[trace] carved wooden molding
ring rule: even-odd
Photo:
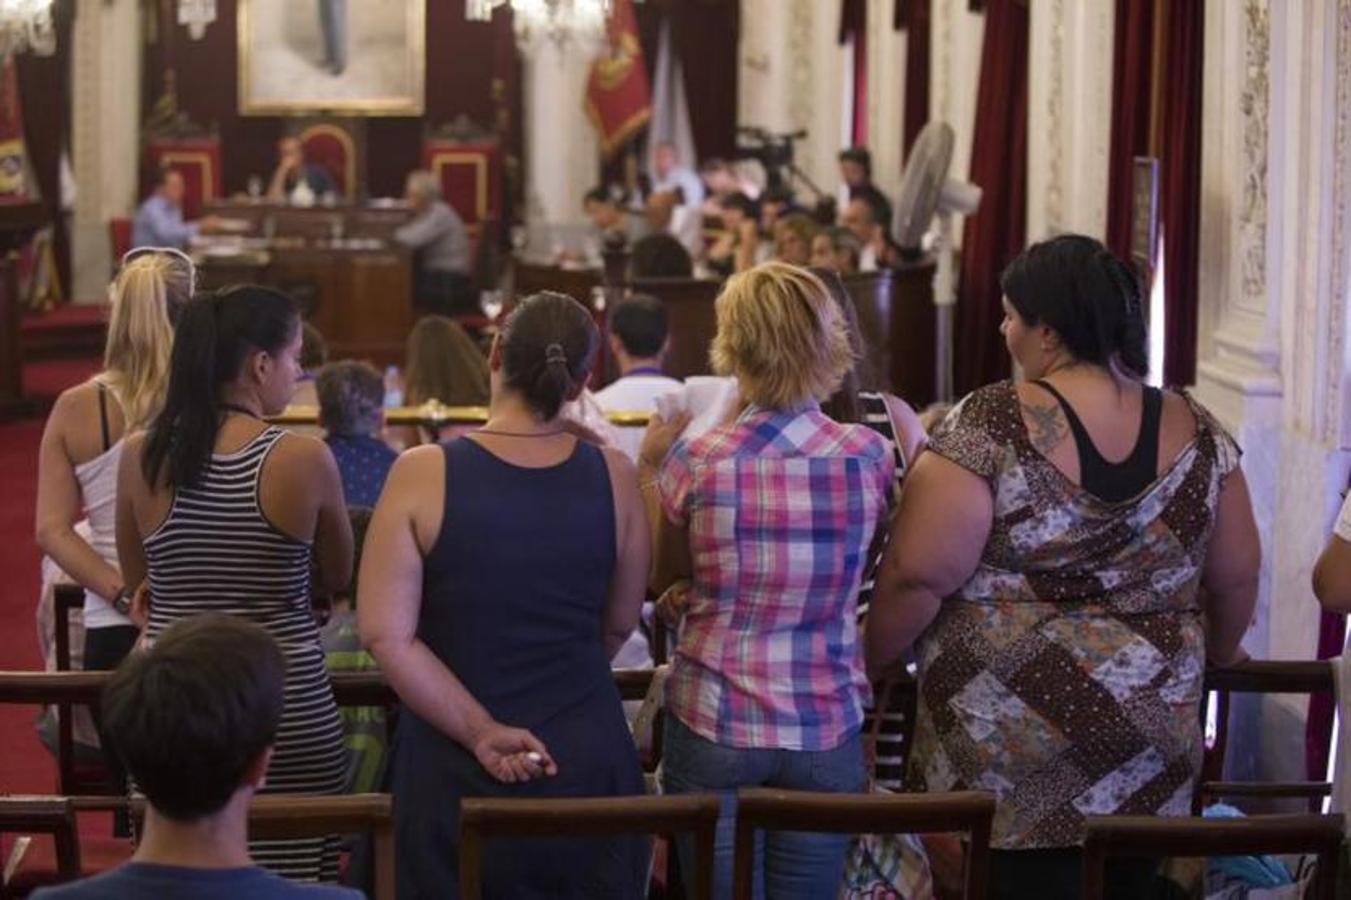
[[[1240,270],[1243,295],[1259,309],[1266,305],[1267,184],[1270,47],[1270,24],[1268,0],[1245,0],[1245,81],[1240,103],[1243,116],[1242,141],[1242,161],[1243,183],[1239,216]]]

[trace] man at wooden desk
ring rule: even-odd
[[[137,210],[133,220],[132,249],[139,247],[167,247],[182,249],[202,231],[210,232],[220,224],[220,220],[211,215],[196,222],[184,222],[182,207],[185,190],[183,175],[170,167],[160,169],[157,187]]]
[[[271,201],[282,203],[288,202],[307,207],[326,195],[337,194],[336,186],[331,174],[321,166],[306,161],[302,142],[297,136],[285,136],[278,143],[278,164],[271,178],[266,197]]]
[[[470,272],[470,249],[465,225],[453,208],[442,199],[439,181],[430,171],[416,170],[409,174],[406,182],[405,197],[414,214],[413,219],[394,232],[394,239],[414,251],[414,303],[418,311],[450,315],[472,313],[477,309]]]

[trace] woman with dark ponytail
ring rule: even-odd
[[[129,437],[119,470],[116,531],[119,559],[127,585],[149,584],[138,595],[131,614],[152,641],[177,620],[207,612],[220,612],[248,619],[266,628],[280,643],[287,660],[286,704],[266,776],[265,792],[331,794],[343,791],[346,763],[341,728],[310,603],[312,573],[319,591],[338,589],[349,582],[354,549],[336,464],[322,441],[286,432],[264,420],[285,408],[299,374],[300,318],[289,297],[265,287],[240,286],[200,296],[187,305],[177,325],[165,402],[147,432]],[[250,854],[259,863],[287,877],[302,880],[335,880],[337,839],[326,839],[250,842]]]
[[[649,565],[648,532],[633,466],[622,452],[584,444],[561,420],[562,405],[579,397],[592,367],[600,336],[587,310],[567,296],[541,292],[518,305],[490,351],[491,399],[485,427],[443,445],[422,446],[404,453],[393,467],[369,527],[359,584],[358,618],[361,636],[404,705],[392,764],[400,897],[422,898],[458,896],[457,837],[459,799],[466,796],[608,796],[642,794],[642,776],[610,668],[611,659],[638,623]],[[517,898],[643,897],[648,853],[643,839],[490,842],[485,855],[484,894]]]
[[[998,800],[992,837],[994,897],[1077,898],[1085,815],[1188,815],[1202,750],[1198,710],[1206,664],[1225,665],[1242,658],[1241,643],[1255,603],[1260,550],[1236,443],[1188,393],[1148,387],[1144,293],[1133,271],[1092,238],[1068,234],[1029,247],[1004,270],[1004,339],[1023,379],[985,386],[966,397],[937,429],[910,474],[878,579],[867,630],[867,661],[874,674],[892,667],[913,643],[919,664],[919,704],[907,778],[911,790],[994,789]],[[1113,896],[1147,896],[1154,863],[1124,860],[1112,876]]]

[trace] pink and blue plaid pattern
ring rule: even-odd
[[[664,510],[673,523],[689,527],[694,581],[667,687],[666,708],[702,737],[732,747],[802,750],[831,750],[860,727],[868,686],[859,649],[855,605],[873,534],[886,520],[894,463],[890,444],[867,426],[838,424],[814,408],[799,412],[773,412],[751,408],[736,421],[675,445],[662,466],[658,485]]]

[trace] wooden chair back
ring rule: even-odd
[[[750,900],[753,891],[754,841],[756,830],[824,832],[851,834],[964,832],[970,835],[965,863],[964,897],[985,898],[990,860],[989,845],[995,802],[992,794],[985,792],[906,794],[850,794],[788,791],[776,789],[749,789],[738,792],[734,860],[733,897],[737,900]]]
[[[56,756],[58,772],[58,792],[65,795],[100,794],[116,794],[122,791],[114,782],[106,766],[95,763],[77,764],[74,739],[74,722],[75,706],[70,701],[58,700],[52,704],[56,712],[57,736]],[[84,590],[79,585],[59,584],[54,587],[53,598],[54,620],[54,646],[57,672],[72,672],[71,629],[71,611],[83,608]]]
[[[388,794],[304,795],[281,794],[264,794],[253,797],[249,811],[249,834],[252,839],[275,840],[322,837],[328,835],[370,831],[374,847],[374,895],[377,900],[394,900],[396,864],[394,829],[392,815],[392,797]],[[132,814],[138,823],[144,818],[146,804],[143,798],[134,798],[129,803]]]
[[[1338,815],[1274,815],[1234,818],[1088,816],[1083,854],[1083,900],[1099,900],[1106,896],[1106,859],[1119,856],[1154,857],[1190,857],[1247,854],[1317,854],[1317,868],[1310,900],[1334,900],[1338,860],[1344,838],[1344,816]]]
[[[459,856],[460,864],[460,895],[463,900],[479,900],[482,896],[482,842],[489,838],[512,837],[562,837],[694,833],[696,848],[695,872],[686,874],[692,897],[711,897],[715,832],[720,810],[719,799],[713,795],[681,795],[673,796],[537,799],[464,798],[461,803]]]
[[[67,797],[6,796],[0,798],[0,833],[27,835],[32,833],[51,834],[55,847],[57,879],[61,881],[75,880],[81,873],[80,851],[74,806]],[[11,866],[7,865],[0,881],[0,894],[8,895]]]
[[[1246,782],[1230,782],[1222,780],[1227,743],[1227,724],[1230,695],[1238,693],[1281,694],[1310,694],[1333,691],[1334,675],[1330,661],[1285,661],[1251,660],[1232,667],[1207,669],[1203,696],[1208,699],[1213,691],[1218,699],[1217,729],[1214,744],[1206,749],[1201,774],[1193,799],[1193,812],[1198,815],[1206,802],[1223,798],[1304,798],[1312,805],[1331,793],[1331,784],[1325,781],[1279,782],[1268,783]],[[1207,702],[1203,701],[1200,713],[1204,729]]]

